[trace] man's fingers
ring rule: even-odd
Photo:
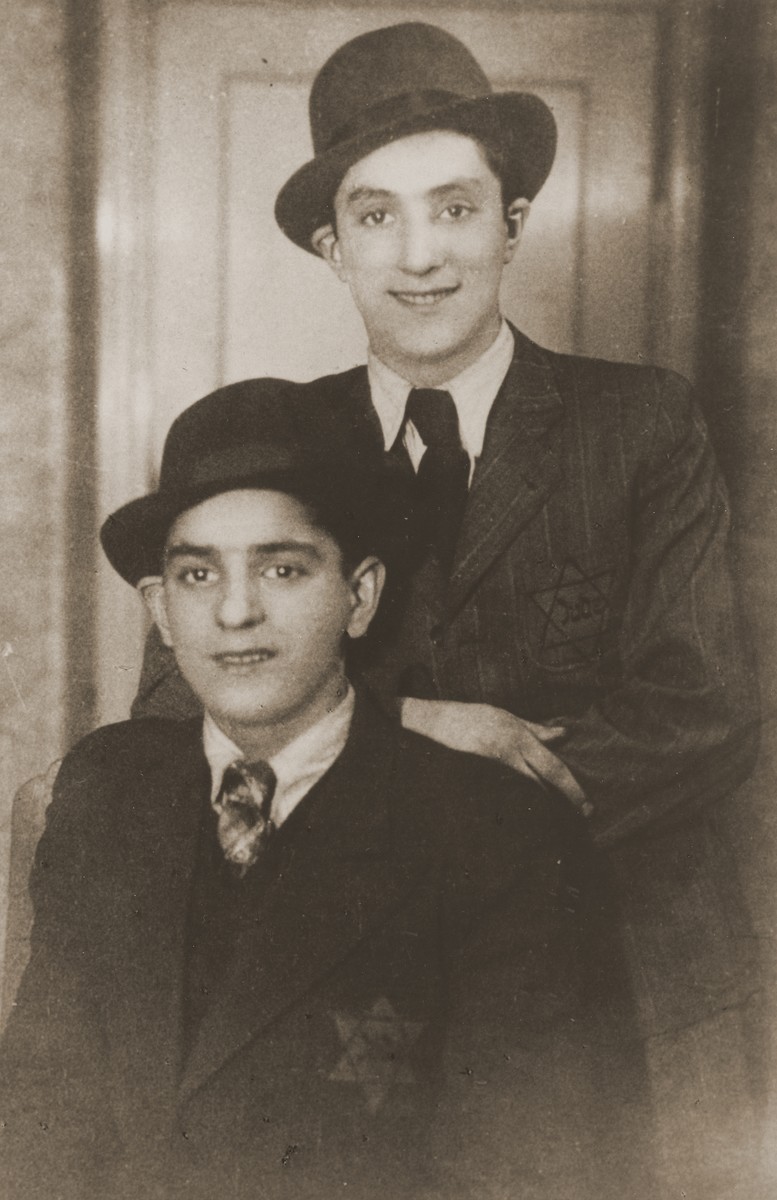
[[[523,775],[537,782],[548,784],[563,794],[587,816],[592,810],[581,788],[565,764],[545,743],[553,742],[565,732],[560,725],[546,726],[531,722],[491,706],[456,702],[432,701],[404,698],[401,703],[401,720],[405,727],[424,734],[453,748],[497,759]]]
[[[522,748],[521,756],[539,780],[549,784],[564,795],[587,816],[593,810],[574,777],[559,757],[545,747],[541,742],[537,741],[533,745],[525,744]],[[514,765],[514,769],[522,769]]]
[[[565,733],[565,726],[556,724],[545,725],[522,719],[523,724],[543,743],[548,743],[556,740]]]
[[[536,783],[542,784],[542,779],[523,756],[516,753],[515,757],[511,761],[501,760],[512,769]]]
[[[549,784],[561,792],[577,807],[587,814],[590,810],[582,790],[572,774],[560,758],[543,743],[551,738],[540,736],[548,734],[550,728],[516,718],[514,749],[513,753],[508,749],[502,760],[515,769],[527,774],[522,765],[524,763],[529,766],[534,777]],[[564,731],[559,729],[555,736]]]

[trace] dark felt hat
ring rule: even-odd
[[[409,134],[440,129],[464,133],[497,150],[501,176],[507,199],[533,199],[545,181],[553,163],[557,137],[555,120],[549,108],[536,94],[518,92],[496,93],[472,54],[459,40],[439,27],[411,21],[366,33],[342,45],[323,66],[312,85],[309,108],[314,158],[295,173],[280,190],[275,207],[276,220],[285,234],[303,249],[314,252],[310,239],[315,230],[331,221],[334,196],[346,172],[355,163],[379,147]]]
[[[328,529],[369,553],[390,557],[395,538],[401,537],[406,485],[383,453],[379,441],[321,398],[314,384],[297,384],[271,377],[226,385],[195,403],[175,420],[166,439],[157,491],[124,505],[105,520],[100,535],[103,548],[114,569],[134,587],[144,576],[161,574],[166,539],[176,518],[202,501],[226,491],[249,487],[266,488],[285,492],[315,506]]]

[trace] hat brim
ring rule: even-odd
[[[218,480],[174,493],[152,493],[129,502],[108,517],[101,528],[100,541],[108,560],[121,577],[134,587],[144,577],[162,574],[167,540],[177,517],[218,494],[248,488],[283,492],[326,513],[337,511],[341,520],[359,530],[368,552],[392,561],[406,532],[404,519],[409,505],[407,486],[399,473],[361,470],[352,463],[342,464],[342,471],[331,463],[319,468],[264,470],[225,480]]]
[[[533,93],[502,92],[471,99],[457,101],[404,116],[345,140],[310,161],[292,175],[279,193],[275,207],[276,221],[286,236],[304,250],[316,254],[311,239],[316,230],[332,221],[335,194],[345,175],[352,165],[382,146],[406,136],[434,130],[459,132],[492,145],[497,139],[502,158],[501,177],[509,199],[533,200],[547,178],[555,156],[557,137],[555,118],[547,104]]]

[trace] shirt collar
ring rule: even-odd
[[[514,356],[514,337],[507,323],[503,318],[496,340],[477,360],[452,379],[439,385],[439,389],[448,391],[452,396],[458,415],[462,444],[472,460],[481,455],[488,416]],[[380,421],[386,450],[394,444],[402,426],[408,395],[413,385],[380,360],[370,351],[368,355],[368,372],[372,401]]]
[[[272,818],[276,826],[281,826],[299,802],[332,765],[343,750],[347,740],[354,710],[355,696],[353,689],[349,684],[346,695],[337,706],[287,745],[268,761],[276,775],[277,783],[272,805]],[[203,748],[211,773],[211,803],[215,801],[221,788],[224,772],[233,761],[246,757],[217,724],[211,715],[206,711],[203,724]]]

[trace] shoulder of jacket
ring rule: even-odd
[[[422,735],[402,730],[399,737],[400,761],[407,778],[407,791],[414,796],[413,820],[417,820],[429,836],[447,845],[456,856],[467,855],[476,841],[482,850],[488,848],[495,861],[506,856],[512,864],[518,846],[535,847],[541,844],[565,845],[584,835],[583,819],[567,800],[497,761],[451,749]]]
[[[51,802],[47,809],[46,830],[41,844],[50,856],[63,838],[80,846],[105,837],[114,826],[118,811],[130,811],[143,791],[144,781],[162,766],[174,768],[178,762],[183,769],[193,758],[201,720],[185,722],[148,718],[123,722],[99,728],[82,739],[65,757],[54,782]]]
[[[672,369],[654,365],[567,354],[549,350],[543,350],[546,360],[561,381],[569,381],[594,387],[599,393],[610,390],[634,396],[660,400],[677,396],[687,398],[691,391],[691,385],[687,379]]]
[[[169,756],[195,742],[202,718],[187,721],[150,717],[129,720],[101,727],[87,735],[70,750],[63,760],[59,778],[60,783],[72,777],[80,778],[85,768],[91,772],[96,770],[123,771],[134,768],[142,770],[151,762],[156,761],[161,754]]]
[[[309,381],[301,386],[310,390],[311,394],[317,397],[324,395],[340,396],[354,387],[363,384],[366,388],[368,379],[366,364],[361,364],[343,371],[325,375]]]
[[[643,446],[646,436],[651,444],[662,421],[678,438],[695,426],[700,430],[704,430],[704,421],[689,381],[675,370],[658,366],[565,354],[539,348],[545,364],[553,373],[559,393],[565,404],[575,406],[585,421],[591,423],[601,433],[608,429],[619,432]]]

